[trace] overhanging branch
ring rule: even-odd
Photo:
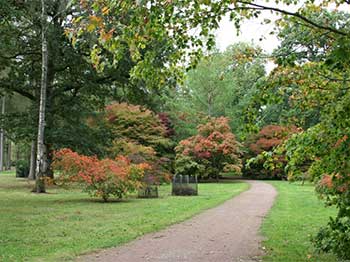
[[[245,6],[237,6],[228,10],[232,10],[231,11],[243,9],[248,9],[260,11],[272,11],[291,16],[298,18],[311,25],[317,28],[319,28],[325,30],[344,36],[348,36],[350,34],[349,33],[339,30],[335,28],[320,24],[319,24],[312,20],[304,16],[298,12],[292,12],[282,9],[276,7],[266,6],[250,2],[242,1],[238,1],[235,3],[239,3]]]

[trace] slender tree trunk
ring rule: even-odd
[[[16,162],[21,159],[21,157],[20,146],[18,144],[14,144],[14,149],[16,153]]]
[[[37,147],[36,170],[36,178],[35,193],[45,193],[45,182],[44,180],[46,172],[47,167],[45,153],[44,137],[45,125],[45,111],[46,103],[47,81],[48,55],[48,51],[46,33],[46,28],[47,20],[45,6],[45,0],[41,0],[41,5],[42,9],[41,12],[42,40],[42,61],[41,84],[40,100],[39,113],[38,134],[37,141]]]
[[[36,147],[37,145],[35,140],[33,140],[31,145],[30,160],[30,170],[28,178],[30,180],[34,180],[35,178],[36,162]]]
[[[47,160],[46,158],[47,164],[47,176],[52,179],[54,179],[54,173],[52,168],[53,156],[53,152],[51,147],[49,146],[51,145],[46,145],[46,156]]]
[[[2,127],[0,130],[0,171],[3,171],[4,165],[4,130]],[[1,115],[3,116],[5,113],[5,97],[4,95],[1,99]]]
[[[6,139],[8,140],[7,152],[6,165],[6,170],[10,170],[11,168],[11,162],[12,148],[12,144],[10,139]]]

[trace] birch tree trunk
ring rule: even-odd
[[[44,138],[45,124],[45,111],[46,103],[47,81],[48,55],[48,51],[46,34],[47,26],[46,28],[47,20],[45,6],[45,0],[41,0],[41,15],[42,37],[42,61],[41,84],[40,100],[39,113],[39,120],[38,127],[37,146],[36,169],[36,183],[34,191],[37,193],[45,193],[45,179],[44,181],[47,166],[45,162],[46,161],[45,152]]]
[[[30,160],[30,169],[28,177],[29,180],[33,180],[35,179],[36,165],[36,151],[37,144],[35,140],[33,140],[31,145]]]
[[[0,133],[0,171],[3,171],[4,165],[4,132],[3,128],[1,128]],[[2,117],[5,113],[5,96],[3,96],[1,100],[1,111]]]

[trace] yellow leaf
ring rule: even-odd
[[[97,16],[91,16],[89,17],[90,23],[90,24],[94,24],[96,26],[101,26],[102,24],[102,18]]]
[[[87,26],[87,31],[90,32],[94,31],[96,27],[95,24],[91,23],[90,22]]]
[[[107,15],[109,13],[110,9],[107,7],[103,7],[102,9],[102,13],[103,15]]]

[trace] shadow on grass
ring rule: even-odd
[[[31,183],[26,180],[22,179],[18,181],[15,182],[17,183],[13,183],[13,181],[9,181],[8,183],[1,183],[0,186],[0,190],[12,190],[10,191],[16,190],[20,191],[21,190],[26,190],[30,191],[34,186],[35,185]]]
[[[223,178],[225,179],[220,179],[217,181],[216,179],[200,180],[199,179],[198,184],[224,184],[233,183],[231,184],[236,183],[242,183],[242,179],[240,178]]]
[[[71,199],[73,198],[65,199],[54,200],[52,201],[59,204],[70,203],[89,203],[108,204],[114,204],[112,203],[125,204],[135,202],[136,199],[129,198],[123,199],[118,199],[112,198],[110,199],[106,202],[101,199],[97,198],[88,197],[86,198],[79,198]]]

